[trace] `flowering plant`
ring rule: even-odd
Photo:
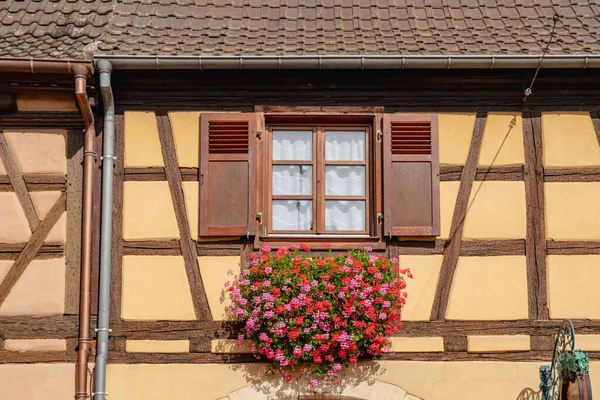
[[[372,253],[370,248],[350,251],[346,254],[333,255],[330,251],[329,256],[310,258],[299,251],[310,252],[308,246],[302,244],[298,246],[283,247],[274,252],[268,246],[264,246],[259,254],[251,254],[247,267],[231,284],[226,283],[232,299],[231,309],[244,324],[244,331],[239,336],[239,340],[246,338],[253,340],[252,348],[257,357],[273,362],[273,369],[281,373],[286,381],[292,380],[291,367],[300,366],[304,372],[312,371],[321,377],[335,378],[343,366],[356,363],[360,357],[367,356],[373,357],[389,351],[390,342],[386,337],[395,333],[401,326],[400,315],[407,298],[405,277],[413,278],[409,269],[401,270],[396,259]],[[319,382],[311,380],[311,387]]]

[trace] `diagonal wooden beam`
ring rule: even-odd
[[[591,114],[592,122],[595,132],[599,144],[600,146],[600,112],[593,112],[589,114]]]
[[[34,206],[30,195],[21,172],[16,161],[13,156],[8,146],[4,132],[0,131],[0,158],[4,165],[12,185],[21,205],[27,219],[30,228],[32,232],[38,227],[40,221]]]
[[[545,211],[543,157],[541,121],[540,113],[523,113],[523,139],[525,154],[524,179],[525,183],[527,228],[526,237],[526,256],[528,291],[528,311],[530,319],[549,319],[547,300],[546,269],[546,260]]]
[[[180,246],[185,262],[185,267],[193,302],[196,318],[202,320],[212,320],[210,310],[198,264],[198,254],[196,246],[191,237],[189,223],[186,212],[182,186],[182,176],[177,161],[173,137],[170,123],[168,115],[160,115],[157,117],[159,135],[166,176],[170,190],[180,235]]]
[[[444,255],[433,305],[430,317],[430,320],[444,320],[446,313],[451,287],[461,250],[463,229],[468,207],[471,190],[476,177],[478,163],[486,120],[486,113],[479,112],[476,117],[470,148],[466,162],[462,171],[460,184],[452,221],[449,237],[445,244]]]
[[[34,258],[42,246],[48,234],[65,210],[66,197],[66,193],[62,192],[60,196],[44,219],[35,230],[27,243],[7,273],[4,279],[0,284],[0,306],[1,306],[18,280],[22,275],[27,267]]]

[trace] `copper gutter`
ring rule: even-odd
[[[0,72],[7,73],[56,74],[73,75],[75,80],[75,94],[85,125],[83,179],[83,203],[81,257],[82,261],[80,274],[79,332],[76,367],[75,392],[75,399],[84,399],[88,398],[87,375],[88,362],[92,343],[90,335],[91,272],[92,256],[92,204],[93,178],[96,154],[94,149],[95,137],[94,117],[87,93],[87,79],[93,72],[92,64],[88,61],[72,60],[58,60],[23,58],[0,58]]]
[[[85,124],[83,175],[83,206],[81,252],[82,261],[80,275],[79,325],[79,332],[76,367],[75,399],[84,399],[88,398],[87,383],[88,362],[92,343],[90,333],[91,272],[92,258],[92,210],[93,179],[96,156],[95,149],[95,134],[94,117],[86,91],[87,69],[77,64],[73,69],[75,76],[75,93]]]
[[[0,72],[28,73],[37,74],[37,73],[60,74],[79,74],[89,76],[93,73],[91,62],[78,60],[61,60],[45,59],[23,58],[0,58]]]

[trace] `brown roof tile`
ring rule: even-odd
[[[230,0],[226,1],[190,0],[0,0],[0,56],[75,58],[89,58],[93,50],[111,54],[248,55],[371,54],[524,54],[539,53],[548,39],[554,12],[562,16],[556,31],[558,39],[549,49],[553,54],[600,53],[597,31],[600,27],[600,8],[594,0],[299,0]]]

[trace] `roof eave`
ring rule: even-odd
[[[557,69],[570,68],[575,69],[600,68],[600,55],[585,54],[579,55],[417,55],[289,55],[276,56],[264,55],[210,56],[131,55],[99,55],[94,56],[95,63],[101,60],[109,61],[115,69],[143,70],[210,69],[398,69],[513,69],[534,68]]]

